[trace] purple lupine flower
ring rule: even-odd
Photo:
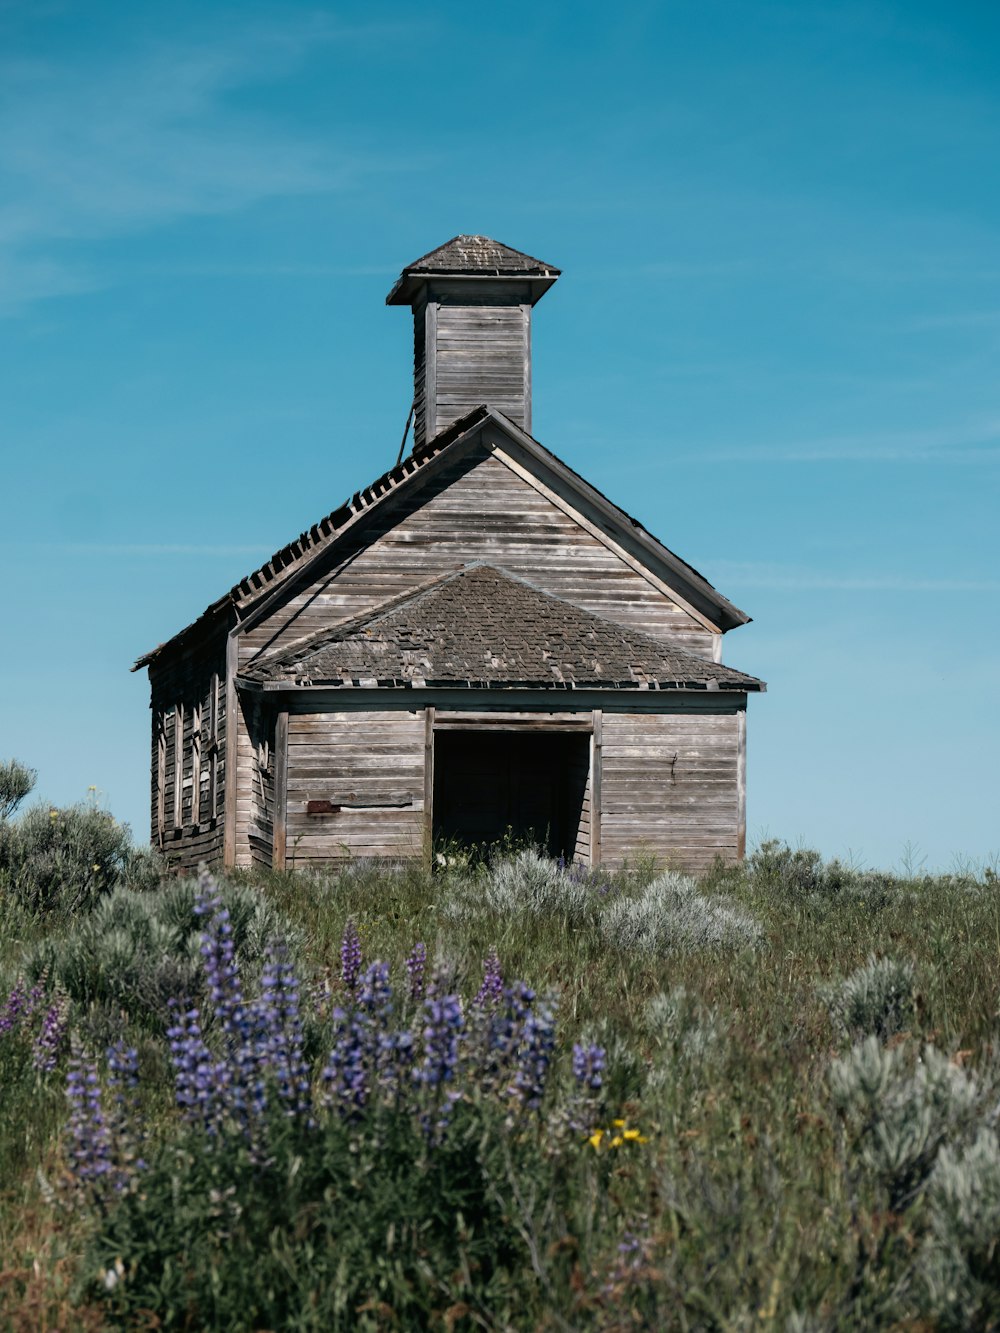
[[[366,1058],[368,1043],[367,1023],[358,1015],[350,1015],[338,1007],[334,1012],[335,1039],[326,1065],[321,1075],[326,1105],[335,1104],[343,1115],[364,1107],[368,1099],[369,1075]]]
[[[421,1123],[425,1134],[432,1143],[438,1142],[448,1127],[453,1106],[461,1095],[453,1086],[459,1066],[462,1040],[466,1030],[461,998],[454,994],[435,995],[434,987],[424,1004],[425,1024],[423,1028],[423,1058],[411,1071],[412,1079],[429,1090],[436,1104],[436,1115],[426,1111],[421,1115]]]
[[[419,942],[414,945],[412,951],[405,962],[410,984],[410,999],[418,1002],[424,998],[425,990],[425,979],[427,951],[425,943]]]
[[[587,1047],[575,1042],[573,1047],[572,1062],[573,1075],[579,1085],[591,1091],[599,1091],[603,1084],[603,1073],[606,1063],[606,1051],[598,1045],[591,1043]]]
[[[496,1007],[503,998],[503,981],[497,949],[492,947],[483,962],[484,971],[482,983],[472,1003],[480,1007]]]
[[[55,1068],[60,1048],[66,1033],[70,1006],[69,997],[63,993],[59,993],[46,1012],[40,1030],[33,1045],[32,1067],[41,1072],[50,1072]]]
[[[184,1118],[193,1123],[199,1123],[211,1133],[217,1128],[227,1072],[223,1064],[214,1062],[202,1036],[199,1012],[197,1008],[183,1009],[174,1001],[170,1001],[176,1019],[166,1031],[175,1071],[175,1098]]]
[[[110,1135],[103,1111],[101,1088],[96,1066],[75,1050],[71,1056],[67,1075],[66,1092],[70,1107],[68,1134],[73,1171],[79,1182],[90,1183],[99,1181],[110,1173],[112,1168]]]
[[[279,1097],[289,1116],[308,1112],[310,1079],[303,1051],[303,1038],[298,979],[288,957],[287,945],[280,941],[269,941],[261,983],[261,996],[255,1008],[258,1031],[258,1053],[266,1071],[275,1077]]]
[[[227,1037],[233,1039],[246,1037],[246,1016],[238,968],[236,962],[229,911],[223,904],[215,881],[206,870],[199,878],[199,891],[195,907],[195,913],[208,919],[201,933],[200,950],[205,966],[208,989],[214,1013]]]
[[[109,1075],[109,1087],[114,1097],[114,1108],[110,1121],[110,1127],[119,1162],[114,1181],[115,1188],[120,1191],[125,1188],[134,1172],[145,1169],[146,1164],[139,1154],[143,1133],[137,1105],[138,1081],[138,1052],[120,1040],[106,1050]]]
[[[360,938],[352,917],[346,923],[340,949],[342,980],[345,988],[348,992],[353,991],[356,986],[362,963],[362,954]]]
[[[24,1011],[26,996],[23,978],[18,978],[14,983],[0,1012],[0,1036],[5,1035],[19,1025]]]
[[[439,997],[431,996],[424,1002],[425,1024],[423,1030],[423,1058],[413,1071],[415,1080],[431,1086],[453,1081],[458,1064],[460,1041],[465,1029],[464,1013],[460,996],[450,994]]]
[[[393,1008],[388,964],[375,961],[354,981],[355,997],[354,1008],[349,1012],[339,1008],[334,1011],[335,1040],[322,1079],[326,1104],[336,1104],[343,1114],[350,1114],[366,1106],[373,1089],[373,1082],[379,1078],[387,1085],[395,1082],[393,1066],[396,1058],[396,1043],[388,1028]]]
[[[541,1105],[554,1050],[556,1037],[554,1010],[550,1004],[542,1002],[532,1006],[523,1019],[516,1057],[516,1072],[511,1091],[527,1109],[536,1109]]]

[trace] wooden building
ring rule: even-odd
[[[386,300],[413,310],[415,387],[413,452],[212,604],[192,624],[135,663],[150,670],[152,717],[152,839],[179,865],[298,867],[362,856],[420,857],[440,838],[491,840],[510,827],[583,864],[615,863],[643,849],[693,871],[745,852],[746,697],[764,684],[721,663],[722,635],[749,619],[694,570],[531,436],[531,324],[534,305],[559,276],[559,270],[487,238],[461,235],[408,266]]]

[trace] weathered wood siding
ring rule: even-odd
[[[640,852],[652,852],[672,867],[697,872],[706,870],[718,854],[731,861],[738,858],[741,814],[738,788],[739,724],[737,712],[622,713],[605,711],[603,716],[601,841],[603,863],[615,865]]]
[[[528,377],[530,308],[526,306],[460,305],[441,304],[436,311],[436,350],[433,387],[433,436],[478,405],[485,403],[497,408],[519,425],[530,427],[530,414],[527,398],[530,388]]]
[[[226,731],[224,642],[218,641],[165,661],[151,671],[151,818],[150,839],[177,868],[194,869],[203,861],[213,864],[222,861],[225,788],[225,737]],[[176,714],[181,709],[181,751],[178,763]]]
[[[425,720],[423,708],[410,710],[360,711],[290,714],[288,720],[286,865],[290,870],[319,862],[335,862],[363,856],[402,858],[422,855],[424,840],[424,766]],[[334,809],[328,813],[308,813],[308,802],[328,802]]]
[[[475,560],[492,563],[546,591],[617,622],[637,628],[711,660],[716,636],[619,558],[617,554],[481,446],[474,448],[418,487],[408,488],[397,502],[373,513],[370,521],[315,566],[306,582],[288,591],[267,618],[240,636],[240,665],[263,652],[319,632]]]
[[[574,784],[582,782],[584,789],[573,857],[574,862],[588,868],[591,864],[591,844],[592,826],[591,822],[592,802],[592,778],[589,761],[585,768],[581,765],[580,770],[571,777]]]

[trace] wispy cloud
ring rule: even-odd
[[[88,555],[117,558],[126,557],[217,557],[223,558],[246,557],[258,563],[269,558],[273,551],[258,545],[224,544],[117,543],[68,542],[64,543],[35,543],[38,549],[48,551],[58,550],[71,554],[83,556]],[[23,550],[25,543],[14,546],[5,543],[3,548]]]
[[[360,146],[332,144],[238,107],[231,95],[247,85],[288,75],[316,45],[350,41],[358,35],[320,16],[297,15],[264,27],[248,25],[235,37],[199,44],[164,44],[117,52],[102,61],[61,63],[9,58],[0,60],[0,200],[0,278],[0,310],[12,311],[42,297],[77,293],[102,286],[107,277],[70,245],[159,227],[181,218],[226,213],[275,196],[336,191],[380,170],[408,169],[407,164],[379,160]]]
[[[705,561],[710,565],[713,579],[726,584],[778,590],[801,591],[814,590],[913,593],[994,593],[1000,591],[1000,580],[955,577],[939,578],[895,574],[891,573],[849,574],[830,573],[802,566],[752,562],[718,561]]]
[[[672,456],[670,462],[791,463],[862,462],[897,463],[940,462],[973,464],[1000,463],[1000,418],[988,418],[946,426],[834,435],[816,438],[803,437],[763,444],[709,445],[696,451]]]

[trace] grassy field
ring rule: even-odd
[[[154,868],[121,850],[114,874],[81,894],[68,857],[42,902],[17,827],[8,820],[0,861],[0,1325],[14,1329],[180,1328],[193,1329],[717,1329],[994,1328],[1000,1321],[1000,1058],[997,1051],[1000,885],[992,871],[910,879],[860,872],[769,842],[739,868],[719,867],[698,885],[642,857],[614,876],[574,875],[522,849],[436,870],[355,864],[338,873],[155,884]],[[37,820],[67,824],[108,815],[44,810]]]

